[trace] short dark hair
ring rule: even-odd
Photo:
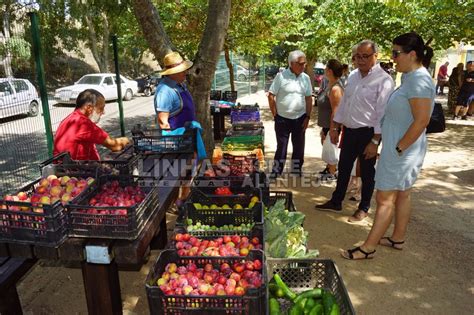
[[[89,104],[95,107],[97,103],[100,98],[105,99],[105,98],[102,93],[96,90],[92,89],[86,89],[80,93],[76,99],[76,109],[83,107],[85,105]]]
[[[466,65],[469,65],[473,63],[472,59],[471,61],[468,61]]]
[[[425,44],[421,36],[414,32],[410,32],[398,36],[391,42],[395,45],[397,45],[402,47],[403,52],[408,53],[413,50],[416,53],[417,59],[420,62],[427,68],[429,67],[431,60],[433,56],[433,49]]]
[[[327,63],[326,65],[333,73],[336,78],[340,78],[342,76],[343,72],[343,65],[338,60],[334,59],[330,59]]]

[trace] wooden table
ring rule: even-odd
[[[69,238],[57,248],[41,246],[10,243],[0,243],[0,256],[81,262],[83,278],[88,310],[89,314],[122,314],[122,305],[118,269],[122,267],[130,269],[130,267],[140,268],[143,263],[148,250],[151,245],[155,245],[159,248],[164,248],[167,242],[166,219],[166,212],[177,196],[179,187],[172,185],[175,181],[185,177],[173,171],[181,169],[178,165],[189,164],[193,154],[166,154],[162,155],[151,156],[143,161],[143,170],[156,171],[157,183],[159,191],[159,205],[154,211],[138,237],[134,241],[122,240],[90,239],[82,238]],[[90,263],[85,250],[91,246],[96,246],[100,248],[105,248],[109,256],[110,261],[103,263]]]

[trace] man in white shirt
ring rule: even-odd
[[[285,165],[287,153],[287,148],[290,134],[293,148],[292,158],[290,168],[290,172],[294,174],[301,175],[304,158],[305,132],[308,125],[312,108],[312,90],[310,78],[304,71],[306,64],[306,57],[304,53],[298,49],[289,53],[288,61],[290,67],[278,73],[270,87],[268,96],[269,106],[275,121],[275,130],[277,141],[277,149],[275,153],[273,169],[271,177],[275,178],[281,175]]]
[[[387,101],[394,88],[394,83],[391,77],[377,63],[378,47],[373,41],[365,40],[359,43],[354,57],[357,67],[348,77],[344,95],[340,103],[338,110],[333,119],[336,127],[330,130],[329,134],[333,143],[338,144],[340,128],[344,127],[343,132],[338,170],[338,178],[336,188],[330,201],[320,205],[316,205],[316,209],[337,212],[342,212],[342,205],[348,185],[354,161],[358,156],[360,163],[362,185],[361,200],[358,206],[358,210],[349,218],[350,223],[363,220],[367,216],[374,187],[375,165],[378,147],[381,137],[381,122]]]

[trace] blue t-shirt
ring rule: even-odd
[[[155,94],[154,101],[155,112],[158,114],[158,112],[166,112],[170,113],[170,114],[179,110],[181,106],[181,99],[178,94],[179,93],[184,91],[185,88],[184,85],[178,85],[177,82],[165,76],[164,79],[162,79],[157,87]]]

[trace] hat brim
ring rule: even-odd
[[[164,75],[169,75],[179,73],[187,70],[193,66],[193,62],[189,61],[190,60],[185,60],[184,62],[177,66],[169,69],[167,69],[159,73],[163,76]]]

